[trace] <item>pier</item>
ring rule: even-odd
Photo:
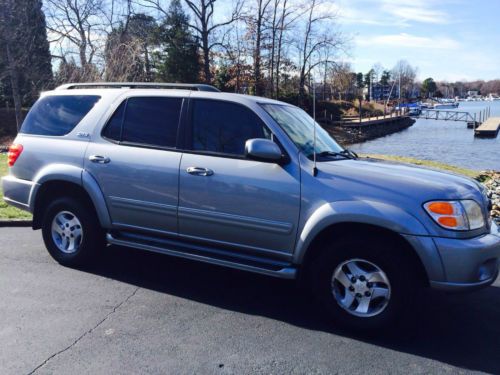
[[[392,114],[359,119],[359,117],[345,118],[341,121],[325,121],[325,119],[319,119],[319,121],[324,128],[342,144],[349,144],[358,143],[388,135],[405,129],[413,125],[415,120],[408,116],[402,115]]]
[[[475,130],[475,136],[478,137],[495,137],[498,135],[500,128],[500,117],[492,117],[490,118],[489,118],[484,122],[477,128]]]
[[[441,120],[446,121],[461,121],[471,123],[476,121],[476,117],[467,112],[451,110],[443,110],[425,109],[421,111],[420,115],[416,116],[421,119]]]

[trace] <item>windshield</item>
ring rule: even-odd
[[[282,128],[301,151],[308,157],[312,156],[314,148],[313,123],[316,127],[316,145],[315,149],[317,154],[324,152],[340,152],[344,150],[336,141],[331,138],[327,131],[314,121],[306,112],[299,108],[287,105],[273,104],[261,104],[266,111]]]

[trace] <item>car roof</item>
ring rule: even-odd
[[[111,87],[109,88],[95,88],[90,85],[87,87],[65,89],[63,85],[54,90],[42,93],[42,96],[55,96],[62,95],[66,96],[83,95],[97,95],[108,99],[138,96],[164,96],[168,97],[177,96],[197,98],[203,98],[217,100],[225,100],[245,104],[265,103],[270,104],[290,105],[277,100],[261,97],[242,94],[231,93],[210,91],[194,91],[190,89],[169,88],[169,89],[150,87],[152,88],[130,88],[125,86],[118,88]]]

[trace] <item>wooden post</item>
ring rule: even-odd
[[[359,102],[359,121],[361,124],[362,120],[362,100],[360,97]]]

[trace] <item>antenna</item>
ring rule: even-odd
[[[313,137],[313,176],[316,177],[318,172],[317,168],[316,151],[316,91],[314,79],[312,83],[313,87]]]

